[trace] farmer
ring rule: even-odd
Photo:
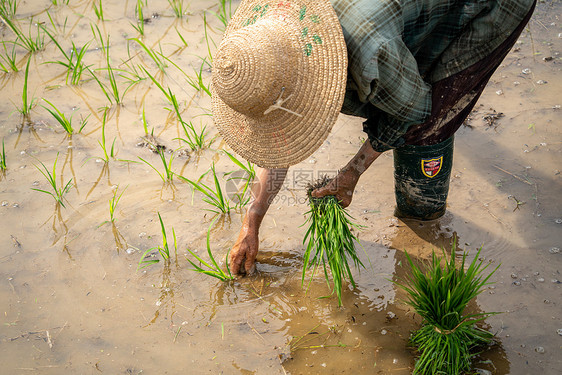
[[[258,232],[263,218],[284,181],[288,167],[304,160],[320,147],[328,135],[340,112],[365,118],[363,129],[369,136],[357,153],[328,185],[313,192],[313,196],[335,195],[343,207],[349,206],[358,178],[385,151],[394,150],[396,216],[424,220],[436,219],[444,214],[453,155],[453,136],[472,109],[491,76],[512,47],[531,16],[535,4],[534,0],[323,0],[243,0],[230,22],[213,61],[212,94],[214,121],[227,144],[241,156],[258,165],[257,180],[253,190],[254,200],[249,206],[238,238],[230,254],[230,268],[237,273],[253,273],[258,249]]]

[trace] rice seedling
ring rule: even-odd
[[[66,83],[67,85],[70,77],[71,85],[76,85],[80,82],[81,76],[84,70],[85,70],[85,66],[82,61],[85,53],[88,49],[89,43],[87,43],[78,51],[73,41],[72,44],[72,48],[70,54],[66,63],[60,61],[54,62],[67,67]],[[76,61],[73,60],[76,58]]]
[[[52,107],[50,108],[45,106],[41,106],[44,108],[52,115],[63,128],[66,131],[68,135],[72,135],[74,131],[72,127],[72,115],[68,119],[65,114],[60,111],[56,106],[49,101],[43,97],[43,101],[44,101]]]
[[[109,87],[100,81],[100,79],[88,67],[84,67],[87,69],[98,84],[107,98],[111,103],[115,102],[117,105],[121,105],[125,94],[132,87],[132,83],[121,93],[120,91],[113,68],[111,66],[110,56],[109,53],[106,53],[107,68],[99,70],[106,70],[108,77],[109,83]]]
[[[148,125],[147,123],[145,113],[145,109],[143,105],[142,116],[142,121],[145,134],[146,135],[148,135],[149,134],[148,129]],[[153,133],[154,129],[154,127],[152,130]]]
[[[120,193],[122,194],[117,195],[119,187],[118,185],[113,191],[113,195],[109,202],[110,222],[114,223],[115,221],[115,210],[121,198],[125,191],[126,191],[127,187]]]
[[[184,13],[184,9],[183,0],[168,0],[168,4],[169,3],[174,14],[176,18],[182,18]]]
[[[104,55],[105,53],[106,55],[109,45],[109,35],[108,37],[106,42],[105,42],[100,30],[98,26],[94,24],[90,24],[91,29],[93,36],[95,40],[99,40],[100,47]]]
[[[44,31],[59,50],[64,58],[62,61],[49,61],[45,63],[59,64],[67,69],[66,84],[69,82],[69,77],[72,85],[78,85],[81,79],[82,74],[87,67],[82,61],[85,54],[89,47],[89,43],[86,43],[79,51],[76,47],[75,43],[72,41],[72,48],[70,54],[66,53],[65,49],[60,45],[56,39],[47,29],[43,27]]]
[[[87,69],[90,74],[98,84],[104,94],[110,103],[111,105],[113,102],[113,101],[109,92],[108,89],[105,84],[103,84],[93,71],[87,67]]]
[[[195,68],[194,71],[196,77],[195,79],[191,77],[179,66],[170,59],[164,56],[162,57],[169,62],[175,67],[183,74],[186,79],[186,82],[198,92],[202,91],[206,93],[210,98],[211,94],[210,91],[209,86],[204,84],[202,76],[203,74],[203,66],[208,65],[211,69],[211,65],[205,60],[207,59],[202,59],[203,61],[198,72]],[[154,82],[154,77],[153,80]]]
[[[154,250],[158,250],[159,253],[163,259],[163,260],[168,261],[170,258],[170,246],[168,242],[166,230],[160,213],[158,213],[159,220],[161,225],[162,239],[162,246],[153,247],[145,251],[141,257],[138,264],[137,271],[144,268],[148,266],[159,262],[159,259],[146,259]],[[177,252],[177,242],[175,232],[172,227],[173,240],[174,240],[173,248],[176,254]]]
[[[78,51],[74,42],[72,42],[71,61],[75,57],[76,59],[71,70],[67,73],[66,82],[68,85],[68,79],[70,75],[70,81],[71,85],[78,85],[81,80],[82,74],[86,68],[86,66],[82,61],[85,54],[89,47],[89,43],[87,43]]]
[[[102,118],[102,134],[101,141],[98,141],[98,142],[104,153],[104,157],[103,159],[105,163],[108,163],[110,157],[113,158],[115,157],[115,147],[116,137],[114,137],[114,139],[112,143],[109,155],[108,155],[106,142],[105,131],[107,119],[108,109],[106,106]]]
[[[202,63],[200,68],[199,71],[195,70],[194,71],[196,76],[196,80],[186,75],[186,79],[189,85],[199,92],[204,92],[210,97],[211,97],[211,93],[209,87],[203,83],[202,75],[204,63]]]
[[[33,53],[41,50],[44,46],[44,34],[41,33],[42,28],[40,24],[36,24],[37,31],[35,37],[32,36],[31,29],[33,24],[33,20],[31,19],[29,27],[28,36],[25,35],[17,26],[14,22],[8,18],[2,18],[3,22],[13,31],[16,36],[16,40],[14,43],[18,44],[29,52]]]
[[[16,43],[10,42],[2,41],[2,45],[4,50],[4,54],[0,54],[0,68],[3,72],[7,73],[14,72],[18,72],[19,70],[17,66],[16,55]],[[6,46],[7,43],[11,43],[13,48],[9,52]]]
[[[179,120],[183,122],[180,110],[179,109],[179,104],[176,97],[173,93],[169,87],[167,92],[163,91],[165,95],[172,107],[173,108],[169,108],[165,107],[165,109],[169,110],[170,112],[174,112]]]
[[[206,136],[206,125],[201,128],[199,132],[196,130],[194,125],[190,122],[186,123],[186,122],[180,119],[180,124],[184,132],[184,137],[173,138],[181,141],[185,143],[190,147],[192,151],[200,150],[205,148],[209,145],[212,140],[207,145]]]
[[[22,94],[22,106],[16,109],[22,114],[24,118],[28,118],[30,114],[31,109],[35,106],[36,98],[31,97],[31,100],[28,96],[28,84],[29,68],[31,59],[30,55],[27,62],[24,77],[24,82]]]
[[[69,0],[51,0],[51,3],[56,6],[61,5],[67,5],[69,4]]]
[[[223,24],[224,28],[227,26],[232,14],[232,1],[228,0],[228,8],[227,5],[227,0],[219,0],[219,8],[218,12],[210,12],[212,13],[217,17],[222,24]]]
[[[134,64],[130,64],[127,60],[120,65],[124,65],[127,69],[120,69],[119,76],[129,82],[130,86],[138,83],[141,81],[146,79],[146,77],[141,75],[140,69]]]
[[[178,35],[183,44],[183,47],[182,48],[188,47],[188,44],[182,34],[178,31],[177,27],[175,27],[176,32]]]
[[[149,47],[142,41],[138,38],[132,38],[128,40],[130,40],[135,41],[146,53],[152,60],[156,65],[160,71],[164,72],[167,65],[164,60],[161,59],[165,56],[162,52],[163,51],[157,52],[153,50],[153,49]]]
[[[206,126],[203,126],[201,130],[197,131],[191,122],[186,122],[183,120],[177,99],[169,87],[166,91],[161,84],[143,67],[141,67],[145,72],[145,73],[162,93],[163,93],[170,104],[171,104],[172,108],[165,108],[171,112],[174,112],[184,131],[185,138],[174,138],[180,140],[188,144],[188,145],[193,151],[205,148],[206,144],[205,138],[206,132]],[[213,140],[209,141],[210,146]],[[177,68],[181,71],[181,68]]]
[[[228,259],[229,251],[226,255],[225,264],[226,262],[226,272],[221,268],[215,259],[212,253],[210,246],[210,232],[213,225],[216,219],[211,223],[208,229],[207,233],[206,242],[207,252],[212,263],[207,262],[188,248],[187,251],[200,263],[198,265],[188,257],[186,255],[186,258],[190,264],[194,267],[192,270],[198,273],[205,274],[218,279],[222,281],[228,281],[234,279],[229,267]]]
[[[225,150],[222,151],[229,157],[229,159],[233,162],[242,170],[242,175],[235,173],[241,171],[234,171],[225,173],[225,176],[229,176],[226,182],[233,181],[235,186],[240,186],[240,184],[235,182],[237,180],[244,180],[243,185],[237,191],[235,195],[237,202],[234,208],[242,208],[248,203],[251,198],[251,194],[248,194],[250,186],[256,174],[254,165],[250,162],[243,163],[232,154]]]
[[[147,69],[143,66],[139,64],[139,68],[144,71],[144,72],[148,77],[156,86],[166,97],[169,102],[172,103],[174,102],[171,91],[170,89],[166,90],[163,87],[153,75],[149,73]]]
[[[63,206],[61,207],[66,208],[63,201],[65,194],[69,192],[72,187],[72,178],[67,183],[60,187],[58,186],[57,181],[56,170],[56,166],[58,159],[59,154],[57,153],[52,170],[52,172],[40,161],[39,161],[43,169],[36,165],[35,166],[39,171],[46,179],[53,191],[49,191],[36,188],[30,188],[33,190],[41,192],[50,195],[54,198],[58,205]]]
[[[157,81],[155,77],[148,72],[145,68],[141,66],[141,68],[150,79],[156,86],[165,96],[169,103],[171,104],[172,108],[164,108],[171,112],[174,112],[181,123],[184,123],[179,108],[179,104],[176,97],[168,86],[167,90]]]
[[[3,18],[13,19],[16,14],[17,10],[17,0],[1,0],[0,3],[0,16]]]
[[[5,149],[4,138],[2,141],[2,152],[0,155],[0,170],[5,171],[7,170],[6,156]]]
[[[214,209],[205,209],[218,214],[229,214],[232,208],[228,196],[224,194],[217,177],[214,162],[209,170],[202,175],[197,181],[193,181],[183,176],[177,175],[180,179],[190,184],[193,188],[193,189],[198,191],[204,195],[203,201],[216,208]],[[201,181],[210,171],[214,182],[215,188],[213,189],[208,186]]]
[[[61,53],[65,59],[66,61],[60,62],[62,61],[50,61],[45,63],[57,63],[66,67],[71,70],[72,66],[72,60],[69,54],[67,54],[64,48],[60,45],[55,37],[48,31],[46,27],[42,26],[43,30],[55,45]]]
[[[50,12],[47,9],[46,13],[52,26],[55,31],[56,31],[58,27],[60,29],[60,28],[57,24],[53,19]],[[59,33],[64,34],[65,32],[68,20],[68,17],[65,17],[65,20],[62,27],[62,29],[63,30],[59,30]],[[44,27],[43,30],[45,30]]]
[[[109,53],[106,54],[107,66],[107,70],[109,82],[110,82],[111,92],[115,101],[118,105],[122,103],[122,99],[125,93],[128,89],[121,95],[120,96],[119,90],[116,79],[111,66]]]
[[[433,253],[431,263],[423,270],[414,264],[410,256],[405,253],[411,270],[411,275],[397,284],[408,293],[408,302],[423,319],[421,328],[411,334],[410,343],[417,348],[419,355],[415,365],[414,374],[454,374],[469,373],[476,348],[490,343],[493,334],[475,325],[494,313],[481,313],[464,315],[464,311],[470,301],[483,291],[484,286],[489,285],[489,279],[499,266],[486,276],[482,274],[490,264],[483,266],[483,261],[479,261],[480,248],[471,263],[466,267],[467,253],[463,253],[462,261],[458,268],[455,264],[455,243],[453,243],[451,255],[448,261],[444,250],[442,259]],[[444,268],[440,265],[445,262]]]
[[[103,21],[101,22],[105,21],[104,17],[102,0],[99,0],[97,4],[94,0],[93,5],[94,12],[98,20]]]
[[[348,261],[348,257],[352,260],[356,267],[363,266],[355,250],[354,241],[358,241],[357,237],[351,232],[352,228],[361,228],[352,222],[352,218],[341,206],[335,196],[327,196],[320,198],[315,198],[310,195],[313,190],[326,185],[330,180],[325,176],[307,188],[307,192],[310,209],[307,213],[308,217],[303,225],[310,224],[303,241],[306,246],[305,250],[302,280],[303,286],[307,268],[308,269],[314,266],[310,281],[321,264],[327,282],[330,287],[330,278],[328,274],[328,268],[332,277],[333,290],[338,298],[338,306],[342,305],[341,296],[344,279],[348,279],[355,288],[355,282]]]
[[[91,116],[91,113],[89,113],[85,118],[81,113],[80,118],[80,127],[78,132],[81,133],[83,129],[87,124],[90,116]]]
[[[137,16],[136,25],[132,23],[131,24],[136,31],[142,36],[144,36],[144,25],[143,4],[142,0],[137,0],[137,3],[135,8],[135,12]]]
[[[168,57],[164,56],[161,57],[171,64],[177,69],[185,76],[187,76],[187,75],[183,69],[181,67]]]
[[[155,167],[150,163],[143,158],[139,157],[140,160],[149,166],[156,171],[163,181],[163,182],[172,181],[173,179],[174,173],[171,169],[172,165],[172,162],[174,158],[174,154],[172,152],[169,161],[166,161],[165,152],[161,147],[156,147],[158,155],[159,155],[161,160],[164,167],[164,173],[162,173]]]
[[[216,45],[213,40],[209,37],[208,32],[208,25],[206,17],[206,13],[204,12],[203,16],[204,30],[204,35],[206,42],[208,53],[209,61],[212,62],[212,55],[209,39],[214,45],[216,49]]]

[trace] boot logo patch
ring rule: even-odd
[[[421,162],[421,168],[423,173],[426,177],[431,178],[435,177],[440,172],[442,165],[443,160],[443,156],[441,156],[441,157],[429,159],[422,159]]]

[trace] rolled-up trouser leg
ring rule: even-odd
[[[407,145],[394,150],[394,168],[396,205],[395,216],[405,218],[412,218],[420,220],[431,220],[441,217],[445,212],[452,166],[454,138],[453,136],[443,142],[433,145]]]

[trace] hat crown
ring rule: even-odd
[[[234,31],[226,36],[219,47],[213,62],[213,76],[212,83],[216,92],[225,103],[236,111],[253,118],[265,116],[269,107],[274,104],[282,91],[290,94],[297,78],[289,71],[290,63],[299,60],[294,56],[297,51],[288,34],[280,31],[287,27],[287,23],[282,24],[274,19],[263,19],[253,25]]]
[[[228,25],[223,39],[213,58],[211,93],[214,121],[225,142],[239,155],[263,168],[279,168],[297,164],[313,153],[324,142],[336,120],[344,98],[347,68],[347,51],[341,27],[330,0],[242,0]]]

